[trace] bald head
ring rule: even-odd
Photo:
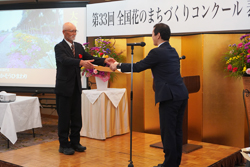
[[[64,22],[63,29],[64,30],[76,29],[75,25],[70,22],[66,22],[65,24]]]
[[[68,42],[73,43],[73,42],[75,39],[76,33],[76,29],[75,25],[69,22],[65,22],[67,23],[64,23],[63,27],[63,31],[64,37]]]

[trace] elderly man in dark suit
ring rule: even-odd
[[[86,147],[80,144],[80,131],[82,127],[81,110],[81,98],[82,88],[81,83],[80,68],[83,66],[89,69],[93,69],[93,63],[99,65],[103,65],[113,63],[115,60],[111,58],[100,58],[94,57],[89,54],[85,52],[83,47],[80,43],[74,42],[77,31],[75,25],[68,22],[63,25],[63,31],[64,39],[54,47],[55,52],[56,62],[57,67],[56,80],[55,90],[56,96],[56,101],[58,117],[58,133],[60,146],[58,151],[67,155],[72,155],[75,151],[82,152],[86,150]]]
[[[182,150],[182,125],[185,108],[187,104],[188,96],[188,91],[186,87],[180,74],[180,62],[178,54],[175,49],[171,47],[169,43],[170,33],[171,35],[170,29],[168,25],[161,23],[157,23],[154,27],[152,34],[152,38],[155,46],[159,47],[152,49],[144,59],[138,62],[133,64],[133,72],[140,72],[147,69],[151,69],[154,78],[155,90],[155,103],[160,103],[159,106],[160,123],[161,137],[163,145],[165,155],[165,159],[163,164],[158,164],[158,167],[179,167],[181,162]],[[111,70],[121,69],[122,72],[127,72],[131,71],[131,64],[127,63],[122,63],[115,62],[114,64],[110,65]]]

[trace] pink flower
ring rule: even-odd
[[[229,70],[227,71],[232,71],[232,65],[230,63],[227,68]]]
[[[247,52],[250,53],[250,49],[248,49]]]
[[[237,47],[238,48],[240,48],[244,45],[241,43],[239,43]]]
[[[98,74],[98,70],[96,69],[94,69],[93,72],[94,74]]]
[[[246,71],[246,73],[250,75],[250,69],[249,67]]]

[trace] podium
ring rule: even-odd
[[[183,122],[183,127],[182,125],[183,131],[183,141],[182,152],[185,153],[189,153],[195,150],[202,148],[202,146],[200,145],[188,144],[188,104],[187,104],[184,115]],[[189,94],[192,93],[198,92],[200,89],[200,76],[187,76],[182,78],[188,90]],[[157,143],[149,145],[152,147],[161,148],[163,149],[162,141]]]

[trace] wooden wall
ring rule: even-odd
[[[201,84],[199,92],[190,94],[188,109],[189,110],[188,117],[188,138],[192,140],[202,141],[206,142],[239,147],[245,147],[244,139],[247,134],[245,134],[245,119],[243,102],[242,97],[242,90],[243,88],[241,79],[225,78],[225,74],[221,62],[221,57],[226,51],[229,44],[239,43],[239,37],[243,34],[202,34],[200,35],[196,35],[173,37],[170,38],[170,44],[175,47],[180,56],[185,55],[186,59],[181,61],[181,74],[183,77],[188,76],[199,75]],[[133,106],[133,130],[135,131],[159,134],[159,122],[158,105],[155,105],[154,100],[154,93],[152,89],[152,82],[153,80],[151,70],[147,70],[140,73],[134,73],[133,91],[134,95]],[[126,50],[126,62],[131,63],[131,49],[125,45],[127,43],[144,41],[147,45],[144,47],[135,47],[134,54],[134,62],[141,61],[154,46],[151,37],[142,37],[138,38],[119,39],[123,42],[121,49]],[[126,87],[128,92],[128,100],[130,106],[130,90],[131,80],[130,74],[120,74],[113,83],[110,84],[111,87]]]

